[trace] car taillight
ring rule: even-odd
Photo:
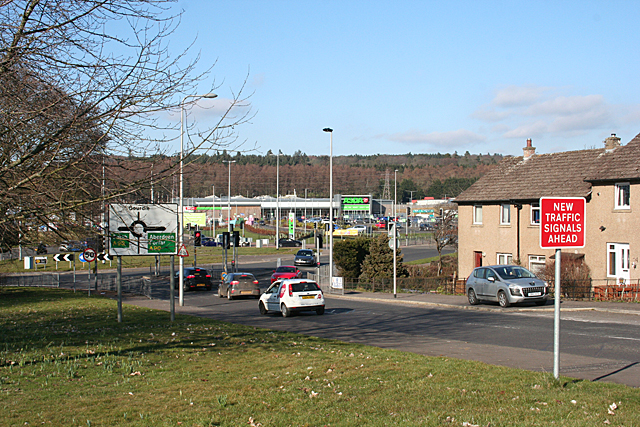
[[[254,280],[253,283],[257,285],[260,283],[256,280]]]
[[[206,277],[207,278],[211,278],[211,275],[207,274]]]
[[[187,279],[191,279],[195,278],[195,275],[189,275],[188,274]]]
[[[292,285],[290,284],[288,285],[289,291],[289,296],[292,297],[293,295],[292,289]]]
[[[231,282],[231,285],[238,285],[239,283],[240,282],[235,280]]]

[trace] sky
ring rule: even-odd
[[[640,1],[493,1],[219,0],[178,0],[176,8],[184,10],[180,27],[171,40],[171,49],[194,42],[193,55],[199,53],[202,70],[215,63],[210,81],[204,81],[198,89],[206,94],[215,78],[217,99],[210,101],[223,105],[246,83],[253,120],[234,129],[243,149],[264,155],[268,150],[290,154],[299,150],[309,155],[329,155],[330,137],[322,128],[333,128],[333,156],[360,154],[453,153],[520,155],[529,137],[538,154],[604,147],[603,140],[614,132],[625,144],[640,132],[639,39],[636,20],[640,15]],[[187,120],[213,121],[216,109],[191,115]]]

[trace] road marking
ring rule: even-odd
[[[600,336],[600,338],[613,339],[627,340],[636,341],[640,341],[640,338],[625,337],[611,336],[603,335],[605,336]],[[569,332],[568,334],[570,335],[581,336],[593,337],[595,335],[591,334],[577,333],[573,333]]]

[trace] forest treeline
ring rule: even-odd
[[[429,196],[437,198],[455,197],[497,164],[503,157],[498,154],[471,154],[467,152],[463,155],[455,154],[411,154],[396,155],[382,154],[365,156],[361,155],[333,156],[333,179],[334,193],[346,195],[370,195],[375,198],[394,198],[396,173],[398,202],[419,199]],[[217,196],[227,196],[229,189],[229,171],[231,175],[231,196],[253,197],[267,195],[276,196],[277,166],[279,161],[279,185],[280,195],[296,194],[301,197],[329,197],[329,156],[316,156],[297,151],[292,155],[280,153],[278,157],[270,151],[263,155],[238,153],[234,155],[222,151],[211,155],[192,156],[185,159],[184,180],[184,197],[210,197],[213,191]],[[179,193],[175,176],[160,183],[155,190],[154,201],[169,201]],[[150,163],[149,167],[158,169],[158,163],[176,162],[176,157],[156,156],[149,158],[128,159],[129,161]]]

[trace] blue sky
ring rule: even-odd
[[[181,26],[169,45],[176,50],[197,36],[193,53],[200,52],[203,69],[217,61],[210,81],[203,82],[201,92],[207,92],[215,77],[220,106],[247,80],[253,117],[252,122],[235,128],[239,141],[246,141],[244,149],[257,147],[256,153],[281,150],[288,155],[298,150],[320,156],[329,154],[329,137],[322,128],[333,127],[333,155],[428,153],[496,153],[521,156],[528,137],[540,153],[603,147],[603,139],[615,132],[626,143],[640,132],[640,91],[637,74],[640,60],[640,37],[637,33],[640,1],[397,1],[179,0],[176,7],[184,10]],[[189,120],[214,121],[215,109],[191,115]]]

